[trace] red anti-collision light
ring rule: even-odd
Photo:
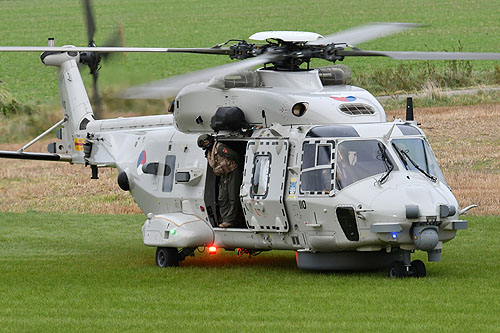
[[[215,246],[210,246],[208,249],[208,253],[211,254],[216,254],[217,250],[217,247]]]

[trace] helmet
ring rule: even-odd
[[[203,134],[199,136],[197,143],[200,148],[206,149],[212,145],[214,141],[214,139],[211,135],[207,134]]]

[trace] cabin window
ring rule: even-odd
[[[306,136],[308,138],[335,137],[360,137],[359,133],[351,126],[347,125],[326,125],[322,126],[317,126],[310,129]]]
[[[400,131],[401,131],[403,135],[421,135],[421,134],[418,129],[408,124],[398,124],[397,126]]]
[[[301,186],[300,184],[301,193],[307,192],[310,194],[322,194],[327,193],[332,190],[334,149],[335,145],[333,141],[313,142],[305,142],[303,146],[302,166],[301,177]]]
[[[327,144],[329,145],[318,145],[317,154],[317,158],[316,165],[330,165],[331,163],[331,145]]]
[[[270,172],[271,158],[271,154],[263,154],[254,156],[254,167],[253,171],[252,176],[251,197],[259,196],[266,197],[268,192],[269,178]]]
[[[165,167],[163,176],[163,180],[162,191],[165,192],[171,192],[173,187],[174,180],[174,176],[175,164],[176,156],[174,155],[167,155],[165,161]]]
[[[337,171],[336,176],[337,186],[340,190],[360,180],[380,174],[384,173],[389,171],[390,165],[387,165],[383,158],[383,154],[385,153],[394,167],[393,171],[397,171],[397,167],[387,149],[382,153],[381,147],[384,147],[380,141],[374,140],[357,140],[355,141],[343,141],[338,145],[337,164]]]

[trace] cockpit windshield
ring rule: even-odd
[[[438,178],[439,180],[447,185],[443,175],[439,167],[436,159],[428,143],[422,139],[416,138],[406,139],[393,139],[392,143],[401,161],[405,166],[407,170],[419,171],[419,168],[429,175]]]
[[[390,172],[398,169],[390,155],[386,153],[386,148],[380,141],[374,140],[354,140],[352,141],[343,141],[338,145],[337,166],[336,180],[338,189],[341,189],[357,181],[376,175]]]

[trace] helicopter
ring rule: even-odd
[[[145,246],[156,247],[155,264],[161,267],[175,267],[201,247],[213,252],[223,249],[254,255],[266,250],[294,250],[299,269],[324,271],[386,269],[390,277],[426,277],[426,265],[420,260],[410,260],[415,251],[426,251],[430,262],[439,262],[444,244],[456,237],[457,231],[467,229],[468,221],[458,219],[475,205],[461,208],[447,184],[425,134],[414,119],[412,102],[408,101],[406,119],[387,122],[384,109],[373,95],[364,89],[350,85],[351,73],[347,66],[334,64],[350,57],[385,57],[406,60],[500,60],[500,53],[374,51],[358,49],[358,44],[418,27],[411,23],[373,23],[325,36],[310,32],[290,31],[267,31],[255,33],[248,38],[256,43],[240,40],[231,40],[209,48],[181,48],[97,47],[93,39],[95,27],[89,0],[85,1],[89,44],[85,47],[65,46],[58,48],[50,37],[48,46],[1,46],[0,52],[40,52],[43,65],[56,67],[60,93],[62,119],[17,151],[0,151],[1,158],[60,161],[90,166],[92,179],[98,179],[99,168],[117,168],[117,186],[129,192],[147,218],[141,230]],[[117,52],[193,53],[229,56],[234,62],[130,88],[121,93],[121,97],[135,99],[173,99],[168,114],[114,119],[96,119],[79,70],[79,64],[88,65],[93,76],[95,94],[101,57]],[[237,204],[243,219],[241,227],[222,228],[218,192],[219,177],[214,173],[197,141],[201,134],[209,134],[238,153],[243,172]],[[57,141],[48,145],[48,152],[32,153],[24,150],[57,128]],[[334,65],[310,68],[311,59],[322,59]]]

